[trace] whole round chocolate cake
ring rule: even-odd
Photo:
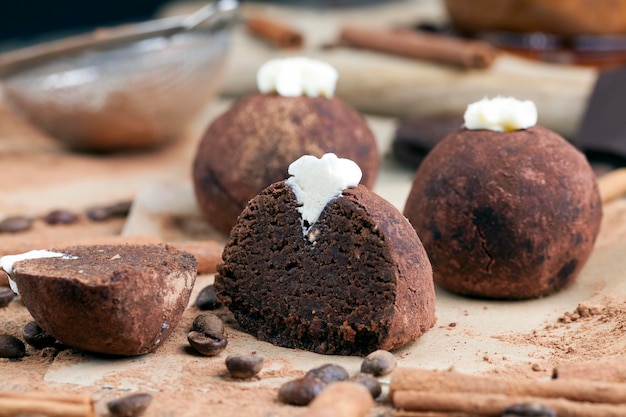
[[[500,299],[526,299],[551,294],[573,281],[589,257],[599,230],[602,214],[601,202],[594,174],[584,155],[556,133],[535,124],[537,113],[533,103],[504,98],[495,98],[470,105],[465,115],[465,128],[444,138],[427,156],[416,172],[404,212],[422,240],[433,265],[435,283],[451,291],[464,295]]]
[[[4,269],[8,272],[26,307],[41,328],[67,346],[93,352],[126,356],[144,354],[154,350],[165,341],[177,325],[188,302],[196,275],[196,260],[192,255],[167,245],[89,245],[54,249],[50,251],[34,251],[19,255],[1,257],[1,262]]]
[[[249,202],[232,231],[223,253],[223,263],[218,266],[215,287],[221,300],[227,305],[243,329],[261,339],[277,345],[328,354],[364,355],[379,349],[394,349],[416,339],[434,324],[434,289],[431,266],[425,251],[413,228],[397,209],[384,199],[358,183],[360,172],[349,181],[342,181],[335,176],[346,169],[359,168],[353,162],[328,154],[319,159],[307,155],[292,164],[289,171],[293,175],[290,179],[272,184]],[[325,186],[331,184],[330,192]]]
[[[201,209],[208,222],[222,232],[229,233],[237,218],[249,200],[270,184],[288,177],[287,169],[290,163],[306,153],[320,157],[328,151],[353,160],[359,164],[363,171],[363,184],[371,188],[375,181],[379,166],[378,150],[372,133],[363,117],[343,101],[333,96],[334,86],[337,75],[333,68],[325,64],[302,58],[269,61],[259,71],[259,87],[261,92],[239,100],[233,106],[211,123],[204,135],[196,153],[193,168],[194,189]]]

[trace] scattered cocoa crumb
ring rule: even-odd
[[[533,363],[531,366],[532,371],[537,372],[541,372],[545,370],[541,365],[537,363]]]
[[[497,336],[496,339],[521,345],[531,345],[550,349],[550,355],[545,359],[554,364],[564,361],[583,361],[623,355],[624,346],[622,342],[624,331],[626,327],[626,301],[617,300],[607,296],[595,303],[585,302],[579,303],[575,309],[564,313],[558,317],[555,323],[549,323],[543,328],[534,330],[526,334],[516,334]],[[540,370],[544,370],[542,366]]]

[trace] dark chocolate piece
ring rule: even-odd
[[[458,130],[463,125],[463,119],[457,115],[453,116],[447,115],[434,115],[430,116],[416,117],[399,122],[392,145],[393,156],[400,161],[416,167],[421,163],[423,159],[434,146],[449,134]]]
[[[597,80],[589,101],[578,132],[574,142],[578,148],[585,152],[591,162],[608,162],[615,166],[626,166],[626,118],[623,114],[623,110],[626,106],[626,68],[602,71]]]

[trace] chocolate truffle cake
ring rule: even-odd
[[[328,354],[364,355],[379,349],[394,349],[416,339],[430,328],[434,321],[434,288],[430,263],[422,245],[413,228],[394,206],[356,181],[338,186],[333,193],[317,193],[316,188],[326,183],[338,183],[332,176],[342,169],[337,167],[317,168],[315,164],[336,163],[337,157],[326,155],[320,159],[307,155],[290,166],[290,173],[295,175],[288,180],[272,184],[249,202],[232,231],[223,253],[223,263],[219,265],[215,285],[219,296],[227,305],[243,329],[261,339],[277,345]],[[309,202],[317,204],[317,210],[311,210]],[[309,177],[302,182],[301,175]]]
[[[241,99],[223,114],[213,121],[206,131],[197,150],[193,167],[194,188],[201,209],[208,222],[222,232],[229,233],[237,218],[249,200],[270,184],[286,178],[289,164],[304,154],[319,156],[329,152],[356,161],[363,170],[363,184],[369,187],[373,186],[379,167],[379,157],[374,137],[363,117],[343,101],[333,96],[336,71],[326,64],[300,58],[269,61],[259,71],[259,87],[262,92]]]
[[[2,265],[14,281],[24,304],[41,328],[67,346],[93,352],[120,355],[136,355],[151,352],[165,341],[177,324],[187,304],[196,276],[196,262],[194,256],[166,245],[100,245],[96,246],[77,246],[34,252],[2,258]]]
[[[584,155],[556,133],[535,124],[536,110],[531,102],[522,103],[511,99],[499,98],[472,104],[465,116],[465,128],[444,138],[428,155],[417,170],[404,211],[424,243],[433,266],[435,282],[450,291],[464,295],[500,299],[523,299],[544,296],[555,292],[574,280],[589,257],[599,230],[602,214],[601,202],[594,174]]]

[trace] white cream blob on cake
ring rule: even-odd
[[[294,57],[292,58],[281,58],[268,61],[261,66],[257,73],[257,85],[261,93],[271,93],[275,92],[284,97],[296,97],[303,96],[316,97],[320,96],[330,98],[334,95],[338,74],[337,70],[328,63],[304,57]]]
[[[326,205],[335,198],[341,195],[342,191],[348,188],[355,187],[359,184],[362,176],[361,170],[355,162],[349,159],[339,158],[334,153],[327,153],[320,158],[310,155],[304,155],[290,165],[288,171],[291,177],[285,182],[293,191],[300,206],[297,210],[301,213],[303,230],[305,236],[310,226],[316,222]]]
[[[472,130],[489,130],[502,132],[526,129],[536,125],[538,116],[535,103],[529,100],[520,100],[510,97],[496,97],[491,99],[485,98],[468,106],[464,115],[465,128]]]
[[[24,260],[42,258],[61,257],[64,259],[77,259],[76,256],[69,255],[62,253],[45,250],[33,250],[21,254],[11,255],[0,257],[0,267],[6,272],[9,277],[9,284],[14,293],[19,294],[16,283],[11,278],[13,271],[13,265],[17,262]]]

